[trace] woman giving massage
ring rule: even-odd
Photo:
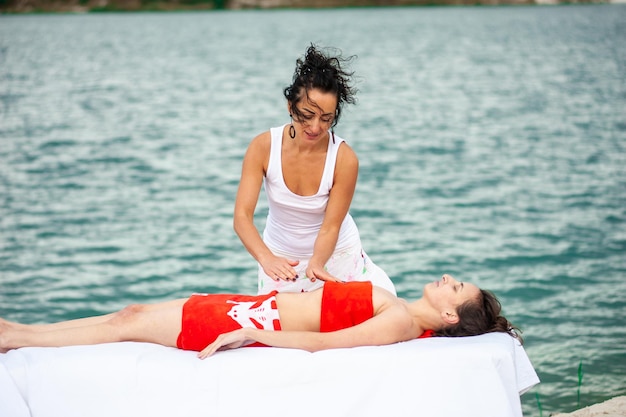
[[[81,345],[126,341],[148,342],[188,350],[200,351],[198,356],[203,359],[217,351],[253,344],[313,351],[369,345],[385,345],[417,338],[433,332],[437,336],[467,336],[493,332],[506,332],[519,339],[518,331],[507,319],[500,315],[501,305],[493,294],[469,283],[459,282],[449,275],[444,275],[441,279],[425,285],[421,299],[409,303],[368,282],[352,282],[348,283],[326,282],[323,288],[311,292],[295,293],[273,293],[257,296],[216,294],[195,294],[189,298],[148,305],[131,305],[115,313],[50,324],[27,325],[0,320],[0,352],[27,346],[58,346]]]

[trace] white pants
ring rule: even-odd
[[[360,243],[348,249],[336,250],[326,264],[325,268],[330,274],[339,279],[347,282],[354,281],[370,281],[374,285],[382,288],[396,295],[396,291],[393,283],[384,270],[373,263],[362,248]],[[295,259],[287,254],[272,250],[275,255],[284,257],[291,260],[298,260],[299,264],[294,267],[298,275],[296,281],[275,280],[267,276],[260,265],[258,271],[258,294],[266,294],[274,290],[281,292],[294,292],[311,291],[322,287],[324,282],[318,279],[312,282],[305,274],[309,259]]]

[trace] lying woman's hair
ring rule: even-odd
[[[336,126],[341,114],[344,103],[356,104],[356,88],[350,85],[350,79],[353,73],[345,70],[342,66],[349,63],[354,57],[344,58],[339,54],[332,56],[319,50],[315,45],[310,45],[307,50],[304,59],[299,58],[296,63],[296,68],[293,77],[292,84],[284,89],[284,96],[291,105],[291,110],[296,120],[302,120],[302,114],[296,105],[309,90],[318,89],[325,93],[334,93],[337,98],[337,106],[332,124],[332,127]]]
[[[454,325],[445,327],[436,332],[436,336],[457,337],[478,335],[491,332],[500,332],[507,333],[516,338],[523,344],[520,329],[510,323],[505,317],[501,315],[501,304],[494,294],[489,291],[481,289],[478,299],[467,301],[457,308],[457,313],[460,320]]]

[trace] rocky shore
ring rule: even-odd
[[[573,3],[610,3],[622,0],[4,0],[0,2],[0,13],[85,13],[90,12],[151,11],[194,10],[257,9],[293,8],[324,8],[349,7],[406,6],[480,5],[521,5]]]
[[[619,396],[621,397],[616,397],[605,402],[583,408],[571,413],[566,413],[552,414],[551,417],[626,417],[626,396]]]

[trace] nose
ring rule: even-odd
[[[448,274],[444,274],[442,277],[442,280],[444,284],[447,284],[448,282],[455,281],[455,280],[452,276]]]
[[[309,123],[310,128],[312,132],[312,133],[316,134],[320,132],[322,123],[320,119],[318,117],[314,117]]]

